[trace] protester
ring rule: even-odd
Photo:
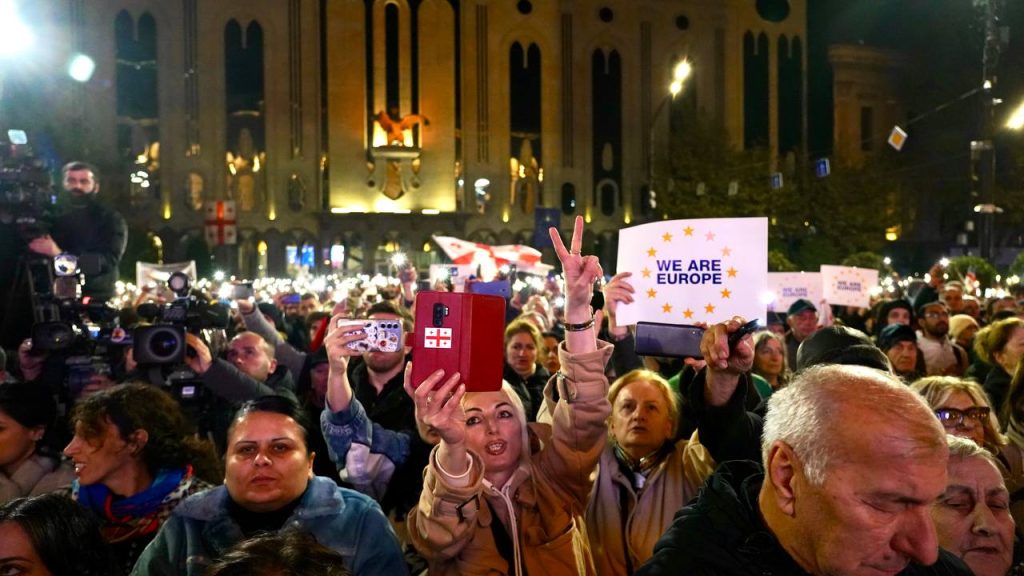
[[[762,463],[730,462],[719,466],[695,501],[683,508],[656,547],[652,559],[637,571],[638,576],[669,574],[970,574],[954,556],[939,550],[935,528],[928,512],[945,487],[948,455],[944,432],[923,400],[892,375],[861,366],[831,365],[800,370],[792,382],[769,399],[762,443]],[[741,342],[736,349],[748,348],[745,354],[737,355],[728,349],[727,330],[719,331],[706,349],[705,359],[723,371],[739,375],[749,361],[749,346]],[[832,426],[834,422],[857,423],[851,426]],[[727,327],[735,331],[740,324],[734,320]]]
[[[613,410],[609,422],[609,440],[601,456],[598,475],[587,509],[587,532],[597,571],[602,576],[630,575],[649,558],[658,539],[670,523],[675,512],[695,496],[699,487],[714,468],[702,447],[685,439],[675,441],[678,410],[675,394],[667,381],[652,371],[637,369],[621,377],[611,385],[608,395]]]
[[[921,394],[931,407],[948,434],[969,439],[986,449],[997,459],[1006,485],[1011,491],[1012,497],[1010,501],[1014,517],[1019,520],[1024,536],[1024,493],[1017,492],[1024,487],[1024,449],[1000,433],[996,416],[990,408],[985,394],[981,387],[973,381],[949,377],[928,377],[914,382],[910,387]]]
[[[793,302],[788,308],[786,322],[789,328],[785,336],[787,356],[787,364],[795,367],[797,350],[801,342],[817,330],[819,323],[818,311],[814,304],[809,300],[801,298]]]
[[[177,402],[164,392],[148,384],[123,384],[100,392],[77,404],[70,418],[76,434],[63,452],[73,461],[77,478],[72,487],[72,496],[98,519],[104,539],[111,545],[115,559],[107,574],[127,574],[141,553],[176,506],[188,496],[211,487],[208,481],[218,481],[223,477],[212,446],[196,439],[189,429]]]
[[[918,329],[918,335],[917,344],[923,355],[927,375],[963,376],[966,371],[968,359],[965,351],[948,338],[950,313],[943,302],[934,301],[922,305],[917,309]]]
[[[879,334],[877,340],[879,348],[886,354],[892,364],[894,373],[906,382],[910,383],[922,376],[924,366],[923,357],[919,352],[917,345],[917,335],[911,326],[897,323],[886,326]]]
[[[259,533],[276,533],[285,528],[300,529],[311,533],[319,543],[341,555],[350,571],[357,576],[407,573],[398,542],[379,506],[370,498],[312,474],[313,455],[308,452],[307,436],[309,427],[298,405],[288,397],[268,396],[244,404],[236,414],[229,431],[224,485],[190,498],[177,507],[138,561],[133,575],[198,576],[232,546]]]
[[[983,383],[983,387],[988,395],[991,406],[1002,408],[1007,395],[1011,377],[1024,353],[1024,320],[1017,318],[1008,318],[989,325],[979,331],[975,338],[974,346],[979,360],[986,363],[991,367]]]
[[[560,369],[560,365],[558,355],[558,350],[561,340],[558,336],[551,332],[544,332],[542,336],[543,352],[542,365],[550,374],[555,375]]]
[[[1009,512],[1010,494],[1005,484],[996,459],[979,445],[959,437],[948,436],[950,455],[947,468],[947,486],[932,508],[931,513],[936,529],[939,545],[962,559],[976,576],[1009,576],[1013,557],[1014,521]]]
[[[0,506],[0,574],[7,576],[106,576],[112,573],[110,551],[99,530],[95,518],[75,502],[60,494],[48,494],[17,499]]]
[[[980,326],[975,318],[965,314],[959,314],[951,317],[949,321],[949,334],[955,343],[965,350],[970,352],[973,344],[974,337],[980,329]]]
[[[605,443],[609,408],[604,367],[611,353],[611,345],[597,342],[591,303],[594,282],[603,274],[597,257],[580,255],[584,220],[577,216],[569,251],[553,228],[549,233],[566,276],[566,339],[560,350],[562,372],[549,382],[545,401],[553,403],[551,423],[528,426],[520,397],[506,384],[497,392],[466,393],[458,375],[437,371],[414,389],[407,378],[406,389],[415,398],[417,418],[436,431],[441,440],[431,455],[418,508],[410,513],[410,534],[417,549],[428,559],[432,575],[479,573],[575,575],[595,573],[584,529],[583,511],[593,482],[591,478]],[[546,441],[536,453],[530,453],[530,428]],[[558,388],[558,402],[553,401],[553,386]]]
[[[789,372],[786,360],[785,341],[783,337],[769,331],[759,331],[754,336],[754,360],[752,373],[755,385],[761,398],[768,398],[773,391],[785,385],[789,378]]]
[[[275,350],[264,338],[253,332],[242,332],[229,341],[226,359],[212,357],[210,350],[195,334],[186,333],[186,342],[192,353],[186,354],[185,362],[200,378],[204,387],[218,397],[212,408],[214,420],[211,426],[213,438],[221,453],[224,449],[231,411],[240,403],[266,395],[282,395],[294,398],[294,382],[292,374],[285,366],[279,365],[275,357]]]
[[[49,429],[54,426],[57,410],[56,402],[43,387],[30,383],[0,383],[0,504],[25,496],[33,496],[55,491],[70,486],[74,478],[74,469],[68,464],[61,461],[59,453],[47,441]]]
[[[534,422],[543,402],[543,389],[551,374],[538,362],[538,352],[543,349],[540,330],[527,320],[516,319],[506,327],[504,336],[505,358],[503,377],[518,394],[523,404],[529,422]]]

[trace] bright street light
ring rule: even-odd
[[[673,97],[677,95],[681,92],[682,88],[682,81],[678,80],[674,80],[670,85],[669,89],[670,93]]]
[[[18,17],[14,0],[0,0],[0,57],[12,56],[30,47],[34,41],[33,34],[26,24]]]
[[[1010,116],[1005,125],[1008,128],[1012,130],[1019,130],[1024,128],[1024,102],[1022,102]]]
[[[68,74],[73,80],[84,83],[90,80],[95,70],[96,65],[93,59],[86,55],[82,54],[75,54],[69,62],[68,67]]]

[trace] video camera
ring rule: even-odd
[[[112,375],[115,366],[120,366],[122,359],[120,353],[131,338],[118,324],[118,311],[103,302],[93,302],[88,298],[80,298],[81,279],[76,257],[63,253],[53,260],[53,277],[46,282],[33,286],[36,309],[36,321],[32,327],[32,350],[38,353],[45,352],[64,364],[64,381],[68,395],[74,398],[88,382],[93,374]]]
[[[47,212],[56,202],[50,170],[43,161],[33,155],[24,131],[20,130],[7,130],[7,142],[0,141],[0,223],[7,225],[15,225],[23,238],[30,239],[47,234],[46,217]]]
[[[140,367],[145,370],[151,383],[166,387],[171,395],[178,399],[189,418],[202,430],[208,429],[207,404],[204,400],[205,392],[200,379],[185,363],[186,355],[195,355],[194,351],[186,344],[186,333],[198,334],[204,330],[228,328],[229,322],[228,308],[218,303],[212,303],[191,294],[189,276],[180,272],[175,272],[167,279],[168,286],[176,296],[174,301],[162,306],[154,303],[141,304],[137,309],[139,316],[155,324],[137,327],[134,332],[133,357]]]

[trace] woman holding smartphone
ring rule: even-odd
[[[506,574],[595,574],[595,570],[583,526],[594,471],[607,438],[607,419],[610,413],[604,368],[613,347],[596,339],[600,318],[595,319],[590,304],[594,282],[603,274],[598,258],[580,254],[584,219],[577,217],[569,250],[553,228],[551,238],[566,275],[566,340],[560,348],[561,371],[549,381],[545,396],[551,412],[551,424],[528,423],[521,400],[506,382],[499,391],[467,393],[459,375],[437,371],[413,390],[407,367],[405,387],[414,398],[420,427],[432,430],[441,439],[430,455],[418,507],[409,513],[410,535],[414,545],[429,562],[431,574],[501,573]],[[554,402],[551,386],[557,386],[559,400]],[[531,438],[543,439],[533,451]]]

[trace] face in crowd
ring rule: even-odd
[[[506,360],[516,373],[523,377],[527,377],[533,374],[536,368],[537,357],[538,353],[536,343],[530,333],[523,331],[511,335],[506,345],[505,350]]]
[[[225,459],[225,486],[232,499],[244,509],[255,512],[266,512],[279,510],[302,495],[313,475],[312,469],[314,454],[308,451],[305,431],[293,418],[276,412],[255,411],[247,413],[236,421],[230,431]]]
[[[786,318],[793,335],[797,340],[801,341],[809,336],[817,329],[818,323],[818,315],[816,311],[807,309]]]
[[[1009,571],[1012,561],[1015,524],[1009,510],[1010,497],[1001,473],[990,459],[982,456],[967,457],[953,456],[949,460],[947,487],[932,509],[932,517],[936,526],[939,543],[942,547],[963,559],[976,576],[1005,576]]]
[[[617,444],[634,459],[639,459],[649,455],[657,450],[675,434],[675,423],[670,407],[670,401],[666,394],[670,392],[666,386],[654,381],[641,378],[624,385],[615,392],[612,401],[612,412],[609,422],[609,432]]]
[[[1013,329],[1003,348],[992,353],[992,357],[1008,374],[1013,374],[1019,361],[1024,355],[1024,326],[1020,326]]]
[[[951,286],[953,287],[947,287],[943,293],[943,301],[950,313],[953,314],[960,313],[963,309],[964,305],[963,292],[959,287]]]
[[[94,193],[98,191],[98,187],[93,172],[88,169],[80,169],[78,170],[70,170],[64,173],[63,178],[63,185],[64,189],[76,197],[86,196]]]
[[[493,392],[468,393],[464,398],[463,405],[466,421],[466,446],[482,458],[487,479],[497,486],[503,486],[519,465],[524,443],[525,416],[517,398],[513,399],[514,394],[508,386],[504,386],[501,390]]]
[[[916,342],[908,340],[903,340],[895,343],[885,352],[893,366],[894,371],[898,374],[909,374],[914,372],[917,363],[918,351]]]
[[[378,373],[387,373],[393,370],[399,369],[403,364],[405,360],[405,352],[404,348],[400,347],[394,352],[372,351],[363,354],[363,358],[369,370]],[[370,314],[369,319],[380,320],[389,320],[396,321],[403,327],[399,341],[404,343],[406,339],[406,333],[404,329],[403,318],[396,314],[381,312]]]
[[[783,345],[778,338],[771,336],[765,336],[755,344],[755,354],[753,371],[757,374],[774,379],[781,375],[785,367],[785,351]]]
[[[550,374],[556,374],[560,369],[560,360],[558,354],[558,350],[559,340],[553,336],[548,335],[543,337],[543,341],[545,356],[544,354],[543,364]]]
[[[264,339],[255,333],[245,332],[235,337],[229,345],[227,356],[228,362],[237,367],[240,371],[257,380],[264,381],[277,369],[276,359],[272,358],[272,351]]]
[[[911,321],[911,313],[907,308],[899,307],[893,307],[888,313],[886,318],[887,322],[887,325],[894,324],[910,325]]]
[[[123,497],[132,495],[119,492],[120,487],[129,485],[133,472],[143,466],[141,452],[149,436],[144,430],[136,430],[126,438],[118,426],[108,419],[100,424],[99,430],[89,430],[82,422],[76,423],[75,434],[71,441],[64,450],[64,454],[73,461],[76,476],[81,485],[103,484]]]
[[[759,502],[763,517],[790,554],[808,573],[836,575],[896,575],[912,562],[928,566],[938,559],[938,544],[930,507],[945,490],[948,452],[944,434],[925,404],[895,379],[864,368],[851,378],[850,366],[829,366],[825,372],[810,368],[801,378],[813,378],[810,386],[829,386],[828,417],[841,422],[857,422],[855,426],[831,426],[826,445],[818,444],[816,434],[808,433],[813,445],[823,450],[819,469],[803,464],[814,456],[799,453],[785,440],[770,440],[765,455],[766,475]],[[772,439],[769,422],[774,408],[795,395],[807,395],[808,385],[791,385],[772,396],[766,421],[765,438]],[[889,382],[885,387],[871,384],[881,378]],[[796,427],[794,415],[787,426]],[[776,420],[784,420],[777,411]]]
[[[919,326],[924,333],[933,338],[945,338],[949,331],[949,311],[942,305],[934,305],[926,308],[919,320]]]

